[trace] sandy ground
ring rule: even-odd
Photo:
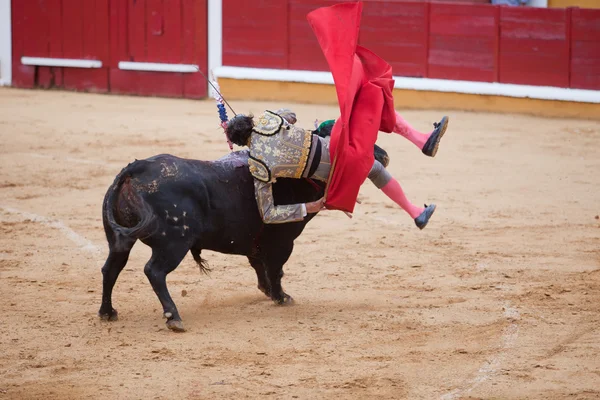
[[[254,272],[243,257],[204,252],[214,272],[204,277],[189,255],[167,281],[188,331],[180,335],[166,329],[159,303],[142,271],[150,250],[138,243],[115,288],[114,300],[120,319],[112,323],[98,320],[101,291],[101,267],[108,252],[101,221],[101,201],[114,176],[130,161],[166,152],[185,157],[214,159],[228,153],[212,102],[0,89],[0,399],[174,399],[257,398],[290,399],[461,399],[600,399],[600,197],[600,127],[597,122],[502,115],[451,112],[451,124],[436,159],[427,158],[401,136],[381,134],[379,142],[391,154],[390,169],[416,203],[434,202],[439,206],[428,228],[419,232],[410,218],[367,181],[353,220],[338,212],[323,212],[307,226],[285,268],[284,287],[297,301],[293,307],[277,307],[257,290]],[[336,117],[336,108],[283,103],[297,111],[300,123],[309,128],[314,120]],[[403,114],[419,129],[427,130],[442,113],[410,111]],[[235,102],[235,110],[259,112],[282,104]]]

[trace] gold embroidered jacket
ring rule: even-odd
[[[317,139],[313,139],[312,131],[304,130],[293,125],[297,121],[294,113],[286,109],[281,109],[276,112],[266,111],[257,117],[249,143],[250,157],[248,162],[251,173],[255,179],[255,194],[260,213],[265,223],[282,223],[302,220],[306,214],[305,204],[300,204],[275,206],[272,190],[272,184],[278,178],[302,178],[308,174],[309,164],[309,158],[316,146]]]

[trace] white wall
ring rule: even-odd
[[[10,85],[12,80],[11,47],[12,49],[11,42],[12,38],[11,33],[11,0],[0,0],[0,86],[5,85]]]
[[[530,6],[535,7],[539,7],[546,8],[548,5],[548,0],[530,0],[529,5]]]

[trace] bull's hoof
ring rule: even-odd
[[[274,299],[275,304],[281,306],[286,306],[293,305],[294,303],[294,299],[290,296],[286,294],[285,294],[279,299]]]
[[[117,321],[118,319],[118,312],[113,307],[110,312],[105,312],[101,310],[98,313],[98,315],[101,320],[108,321]]]
[[[168,328],[173,331],[176,332],[185,332],[185,329],[181,320],[168,320],[166,323]]]

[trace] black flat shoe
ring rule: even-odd
[[[448,116],[444,116],[439,123],[434,123],[435,128],[425,144],[422,150],[423,153],[428,156],[433,157],[436,155],[438,149],[439,143],[445,132],[447,128],[449,120]]]
[[[436,204],[430,204],[429,206],[425,205],[425,210],[416,218],[414,220],[417,227],[422,230],[427,225],[430,218],[433,214],[436,208]]]

